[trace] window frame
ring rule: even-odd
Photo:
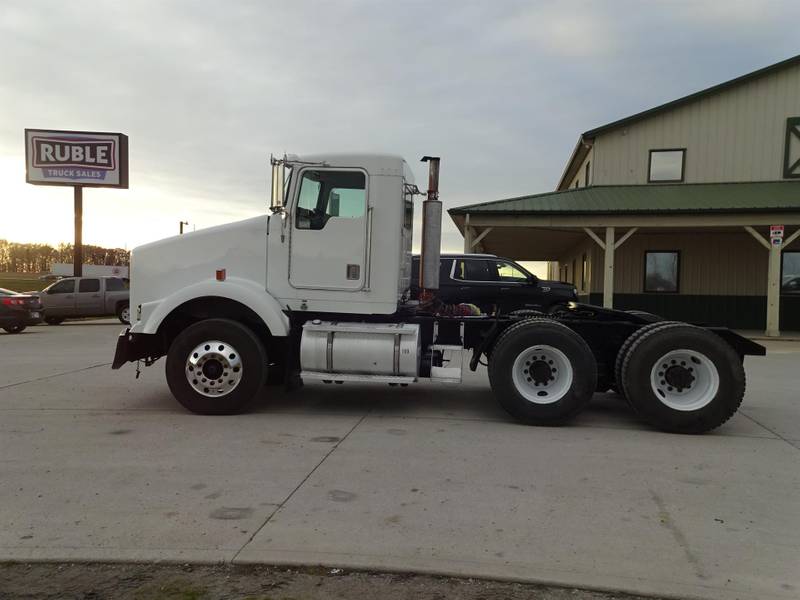
[[[645,250],[643,257],[643,267],[642,291],[646,294],[680,294],[681,286],[681,251],[676,249],[654,249],[650,250]],[[654,290],[647,290],[647,255],[653,253],[651,254],[667,253],[676,254],[676,288],[674,291]]]
[[[588,261],[587,254],[585,251],[582,255],[581,268],[581,285],[580,290],[585,293],[586,291],[587,273]]]
[[[364,214],[353,219],[363,219],[366,227],[371,206],[369,193],[370,183],[369,173],[365,169],[358,167],[341,167],[318,165],[308,165],[298,171],[295,183],[295,188],[291,190],[291,196],[292,200],[291,209],[291,224],[290,231],[324,231],[327,225],[327,221],[321,229],[305,228],[297,227],[297,210],[299,206],[299,198],[302,187],[303,178],[306,171],[317,171],[338,172],[359,173],[364,176]]]
[[[793,137],[800,137],[795,131],[800,128],[800,117],[788,117],[786,125],[783,170],[783,175],[784,179],[795,179],[800,178],[800,159],[790,164],[791,158],[791,145]]]
[[[102,289],[102,285],[100,277],[89,277],[87,278],[82,278],[78,280],[77,293],[87,294],[88,293],[100,293]],[[85,291],[81,289],[84,283],[92,282],[93,281],[97,282],[97,290],[85,290]]]
[[[647,183],[683,183],[685,180],[685,172],[687,148],[683,147],[684,148],[660,148],[650,149],[648,155],[648,170]],[[652,180],[652,157],[654,153],[667,152],[678,152],[678,151],[682,153],[681,167],[680,179],[664,179]]]
[[[48,294],[58,295],[65,294],[74,294],[78,288],[77,283],[77,279],[73,278],[67,279],[62,279],[54,283],[50,286],[46,290]],[[67,282],[72,282],[72,291],[58,292],[52,292],[51,290],[60,284],[64,284]]]
[[[489,262],[490,258],[480,257],[470,257],[466,256],[464,257],[460,257],[453,259],[453,264],[451,272],[451,278],[453,281],[479,284],[495,284],[501,282],[498,280],[483,280],[461,279],[455,277],[457,265],[459,261],[467,262],[468,261],[476,261]],[[466,272],[466,265],[465,270]]]
[[[783,250],[781,253],[780,282],[779,289],[779,294],[782,295],[792,296],[796,296],[800,295],[800,290],[796,291],[788,291],[784,290],[783,284],[784,270],[784,264],[785,258],[787,254],[791,254],[800,255],[800,250]]]

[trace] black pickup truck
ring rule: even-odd
[[[513,311],[526,309],[549,312],[559,305],[563,305],[571,301],[577,301],[577,290],[571,283],[541,280],[510,259],[503,258],[488,254],[442,254],[440,264],[440,280],[439,299],[447,304],[469,303],[477,305],[485,314],[492,314],[498,309],[505,314]],[[418,298],[419,256],[412,257],[412,270],[411,293],[413,299]]]

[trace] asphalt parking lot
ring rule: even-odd
[[[493,400],[484,371],[469,375],[464,386],[421,384],[407,389],[372,386],[312,384],[293,394],[275,392],[246,415],[206,418],[186,413],[170,396],[160,363],[135,378],[132,364],[114,373],[109,367],[120,323],[108,320],[32,328],[19,336],[0,336],[0,560],[108,560],[303,564],[464,575],[673,596],[712,598],[797,598],[800,594],[800,400],[798,392],[799,342],[770,342],[769,357],[747,359],[748,393],[741,411],[716,433],[699,436],[663,435],[638,422],[615,395],[600,395],[570,427],[534,428],[514,424]]]

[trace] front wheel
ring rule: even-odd
[[[26,326],[23,324],[12,324],[12,325],[4,327],[3,328],[6,332],[12,334],[16,334],[20,333],[26,329]]]
[[[212,415],[239,413],[256,395],[265,383],[267,372],[267,355],[262,343],[251,330],[236,321],[225,319],[209,319],[195,323],[180,333],[171,345],[167,355],[166,368],[167,382],[175,398],[186,408],[194,413]]]
[[[513,417],[527,424],[551,425],[563,423],[584,408],[591,398],[597,385],[597,366],[591,350],[581,337],[563,324],[545,319],[526,319],[511,326],[502,333],[491,353],[489,361],[489,376],[492,389],[499,402]]]

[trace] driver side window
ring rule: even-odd
[[[364,217],[366,209],[366,178],[363,173],[350,171],[329,171],[305,170],[302,175],[296,211],[295,222],[296,229],[322,230],[331,218],[346,218],[351,219]]]

